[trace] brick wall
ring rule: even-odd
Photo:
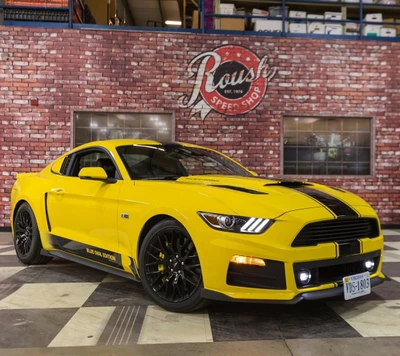
[[[24,171],[37,171],[70,147],[72,110],[174,111],[176,119],[176,139],[210,146],[226,152],[259,174],[278,177],[281,169],[281,123],[283,115],[355,116],[373,117],[375,129],[375,175],[370,178],[319,178],[313,180],[343,187],[361,195],[376,208],[384,224],[400,224],[400,124],[400,82],[397,78],[400,68],[400,43],[365,41],[294,39],[183,34],[63,30],[44,30],[29,28],[0,27],[0,52],[8,54],[9,60],[0,62],[0,226],[9,226],[9,196],[15,174]],[[269,84],[267,94],[257,109],[238,117],[226,116],[212,112],[203,120],[197,116],[190,118],[190,109],[179,106],[179,97],[192,91],[192,85],[187,78],[187,63],[200,52],[209,51],[224,44],[234,44],[246,47],[260,56],[269,55],[271,65],[278,67],[278,73]],[[39,106],[30,106],[30,99],[39,99]]]

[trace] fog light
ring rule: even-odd
[[[374,268],[375,264],[374,260],[369,260],[365,261],[365,267],[367,271],[372,271]]]
[[[238,264],[242,264],[255,265],[265,267],[265,263],[263,259],[252,257],[236,255],[235,255],[231,257],[230,262],[236,263]]]
[[[310,283],[311,279],[311,272],[308,270],[302,270],[298,272],[298,278],[300,282],[304,285],[306,285]]]

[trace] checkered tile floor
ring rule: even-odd
[[[0,349],[9,348],[144,344],[264,340],[400,336],[400,230],[385,230],[385,253],[383,271],[388,277],[385,283],[375,288],[370,295],[349,302],[333,301],[304,302],[296,305],[272,305],[225,303],[214,303],[206,310],[190,314],[176,314],[167,312],[154,305],[144,292],[141,285],[100,271],[55,258],[49,265],[25,267],[17,259],[11,241],[10,233],[0,242],[0,277]]]

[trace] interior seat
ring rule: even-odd
[[[108,178],[115,178],[116,170],[116,168],[113,162],[110,158],[98,158],[96,162],[97,167],[101,167],[106,171]]]

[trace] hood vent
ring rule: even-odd
[[[245,193],[254,194],[268,195],[268,193],[264,192],[262,192],[246,188],[239,187],[227,185],[212,185],[210,186],[216,187],[229,189]]]
[[[282,181],[278,181],[275,183],[268,183],[263,186],[281,186],[289,188],[296,188],[310,186],[314,186],[312,185],[314,184],[305,182],[298,181],[280,180]]]

